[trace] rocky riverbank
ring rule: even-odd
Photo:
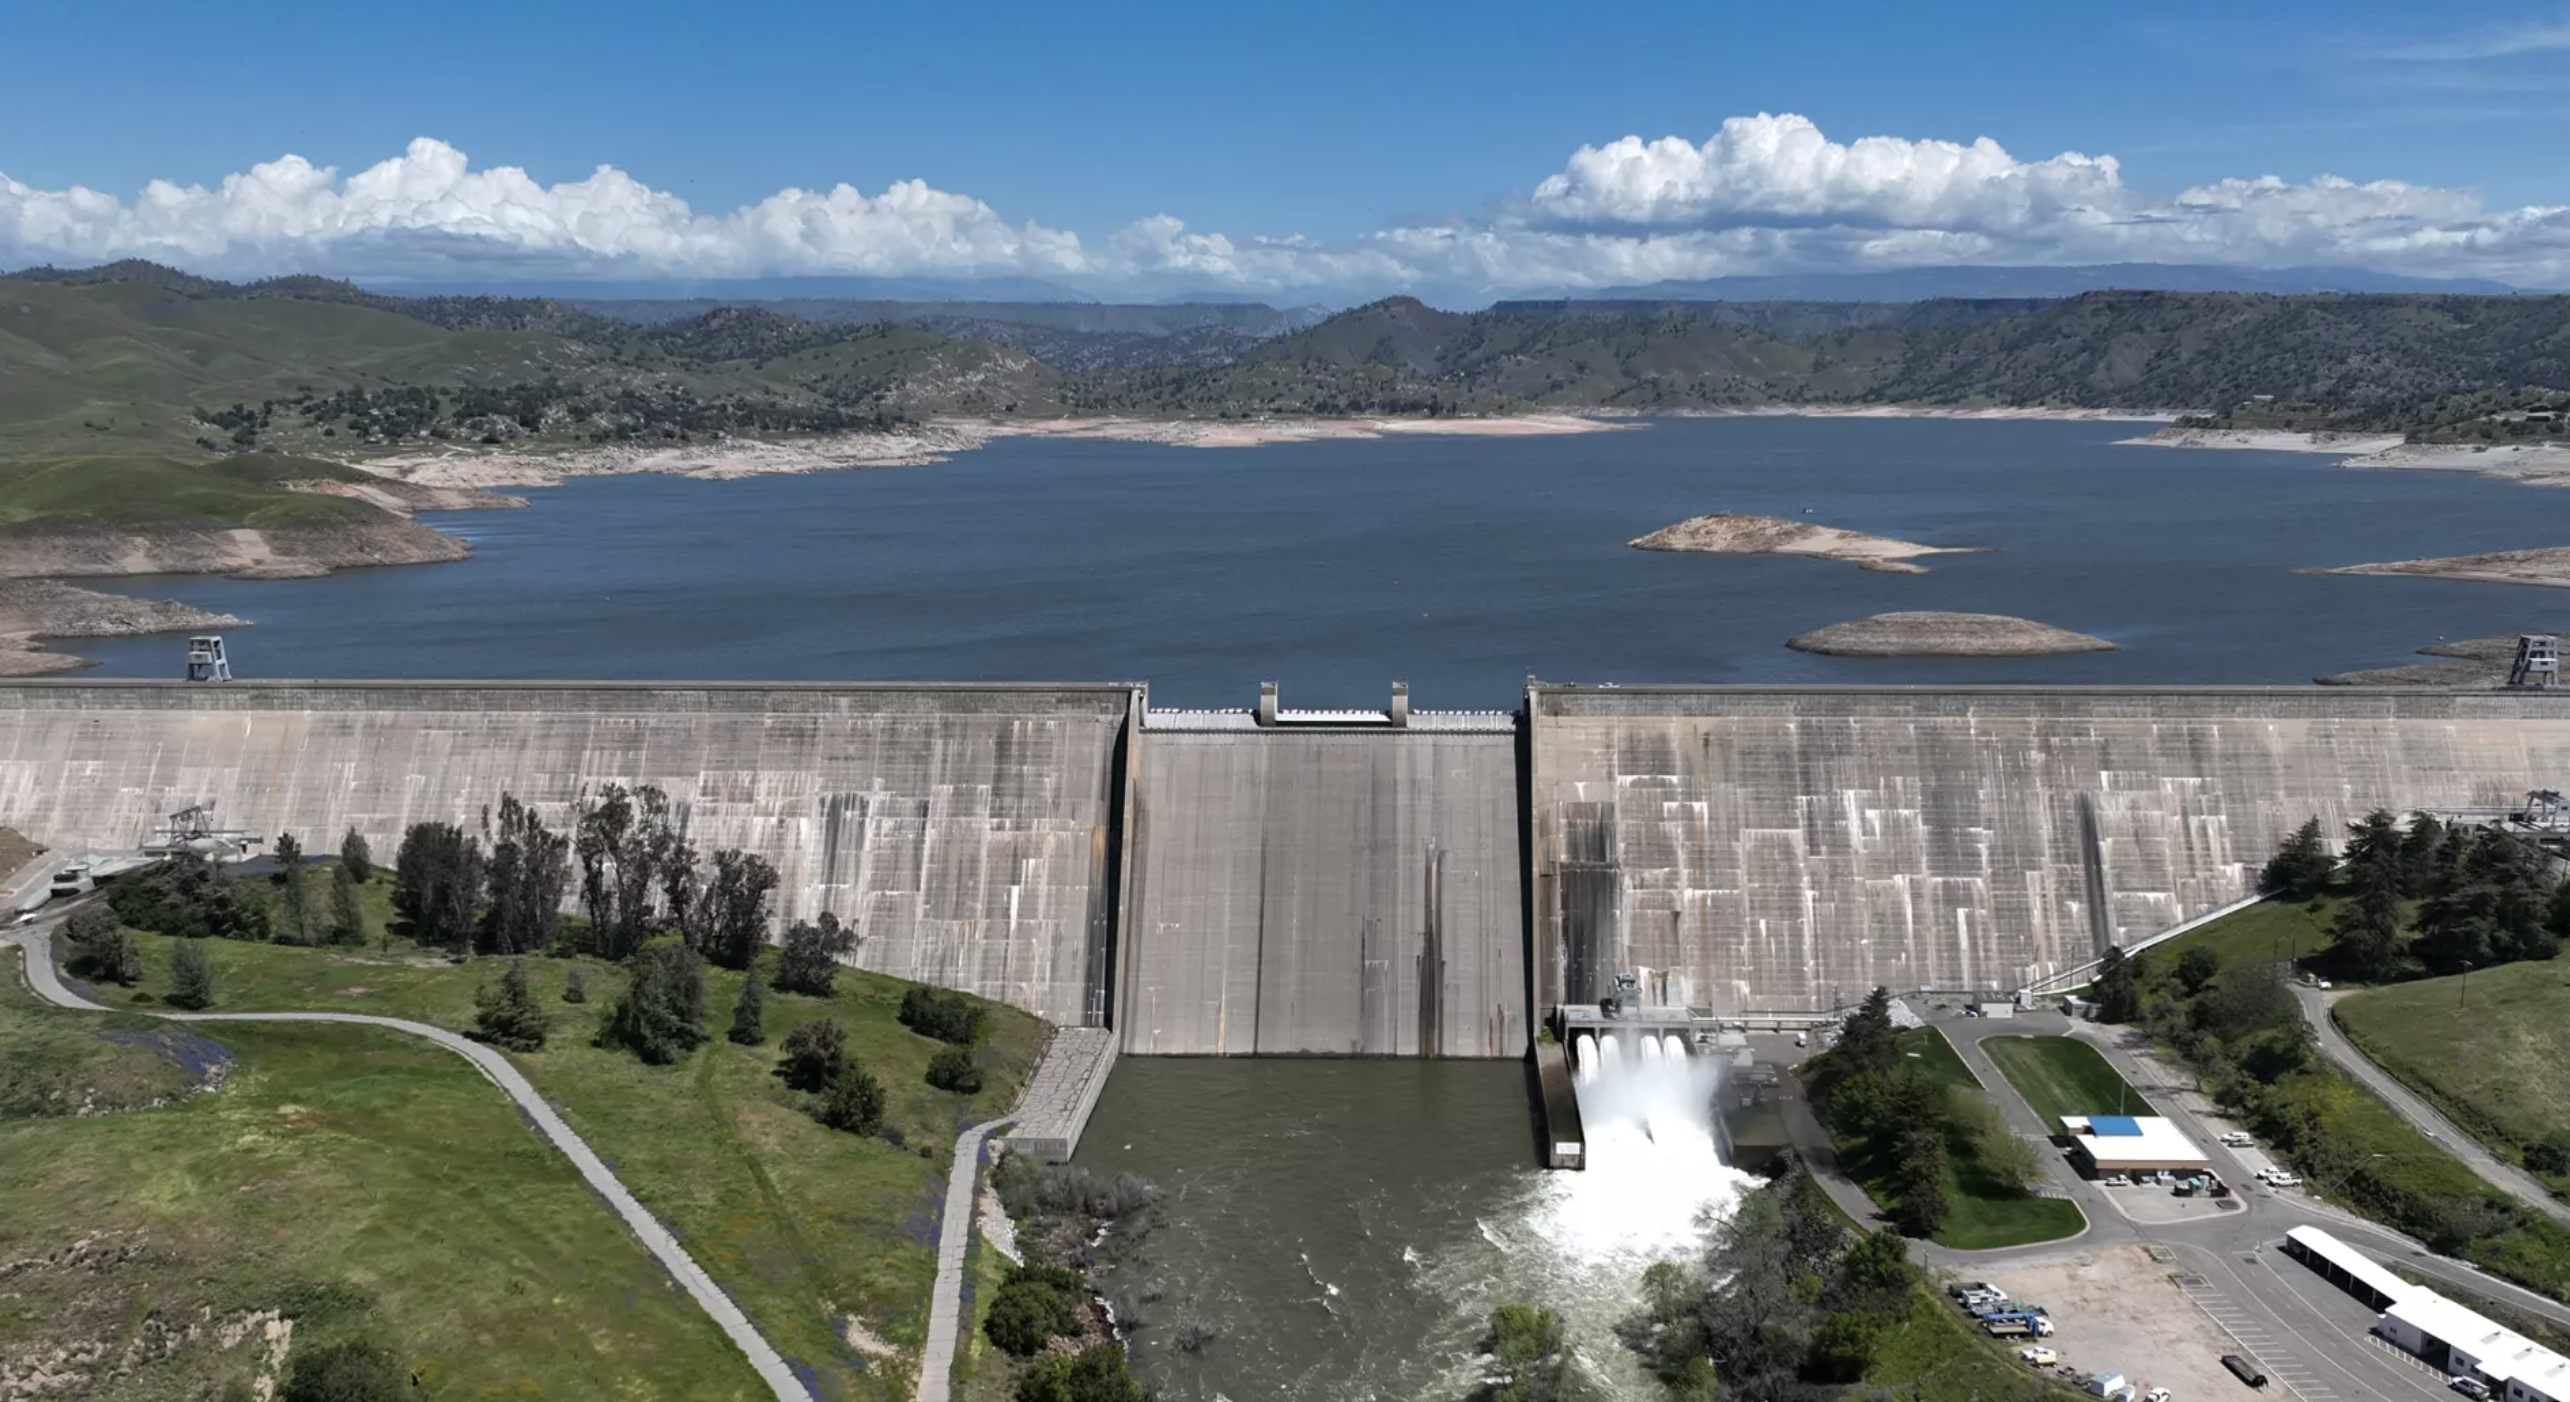
[[[1885,613],[1829,626],[1791,638],[1786,645],[1795,650],[1832,656],[1888,658],[1932,657],[2003,658],[2118,650],[2116,644],[2100,638],[2013,616],[1934,611]]]
[[[38,640],[137,636],[246,626],[245,620],[171,601],[141,599],[101,593],[45,579],[0,580],[0,676],[31,676],[73,670],[92,665],[87,659],[43,649]]]
[[[1869,535],[1814,523],[1731,512],[1724,512],[1688,519],[1627,542],[1632,548],[1659,551],[1807,556],[1855,563],[1865,569],[1901,573],[1926,573],[1926,567],[1909,562],[1917,556],[1986,552],[1986,548],[1933,546]]]

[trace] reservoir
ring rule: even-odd
[[[1595,682],[2300,683],[2322,673],[2399,663],[2433,640],[2570,626],[2570,609],[2546,591],[2440,580],[2298,576],[2297,568],[2558,544],[2570,538],[2570,493],[2450,473],[2336,470],[2326,456],[2119,447],[2141,424],[1738,418],[1654,421],[1628,431],[1564,437],[1390,439],[1219,450],[1054,439],[1008,438],[939,466],[716,481],[634,476],[529,491],[532,508],[431,518],[477,546],[471,561],[292,581],[157,579],[118,583],[255,620],[231,640],[237,671],[258,678],[1144,679],[1158,705],[1248,705],[1261,678],[1280,680],[1289,705],[1381,704],[1387,681],[1408,679],[1420,706],[1509,708],[1527,675]],[[1873,613],[1916,609],[2018,614],[2120,643],[2121,652],[2007,660],[1826,658],[1786,650],[1794,634]],[[1839,561],[1638,552],[1624,542],[1685,517],[1726,510],[1794,518],[1927,544],[1988,547],[1992,554],[1929,557],[1926,576],[1869,572]],[[154,638],[78,642],[112,676],[175,675],[178,642]]]

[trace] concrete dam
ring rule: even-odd
[[[699,849],[743,846],[776,864],[780,921],[834,911],[860,931],[860,967],[979,993],[1069,1025],[1109,1029],[1124,1054],[1517,1057],[1552,1007],[1601,999],[1619,970],[1639,973],[1651,998],[1735,1015],[1835,1009],[1876,985],[1985,995],[2023,986],[2243,897],[2280,836],[2311,816],[2334,828],[2373,808],[2503,808],[2570,775],[2570,694],[2277,689],[1585,687],[1530,683],[1521,712],[1343,711],[1153,711],[1141,685],[35,682],[0,683],[0,822],[62,851],[128,851],[172,811],[212,800],[223,823],[326,847],[351,826],[388,855],[411,822],[475,825],[506,790],[563,826],[607,782],[662,787]]]

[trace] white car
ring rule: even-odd
[[[2164,1387],[2153,1387],[2142,1397],[2142,1402],[2171,1402],[2172,1396],[2170,1390]]]
[[[2050,1347],[2037,1345],[2024,1348],[2019,1351],[2020,1359],[2038,1367],[2052,1366],[2060,1361],[2058,1351]]]
[[[2293,1174],[2279,1170],[2270,1172],[2266,1180],[2271,1187],[2281,1189],[2301,1186],[2303,1180]]]
[[[2134,1185],[2132,1179],[2125,1174],[2115,1174],[2101,1180],[2101,1186],[2108,1187],[2126,1187]]]
[[[2219,1142],[2226,1147],[2251,1147],[2255,1144],[2253,1137],[2245,1131],[2230,1131],[2220,1136]]]

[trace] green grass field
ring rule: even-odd
[[[2129,1086],[2093,1047],[2071,1038],[2002,1036],[1983,1039],[1981,1047],[2053,1133],[2064,1133],[2061,1121],[2063,1115],[2123,1114],[2149,1116],[2157,1113],[2140,1093]]]
[[[2085,1221],[2077,1207],[2068,1200],[2011,1194],[1981,1179],[1976,1165],[1950,1154],[1946,1165],[1950,1213],[1932,1240],[1951,1249],[1976,1250],[2030,1244],[2072,1236],[2084,1229]],[[1980,1085],[1942,1032],[1931,1026],[1902,1031],[1895,1043],[1905,1056],[1913,1056],[1940,1083],[1979,1095]],[[1864,1161],[1841,1145],[1849,1172],[1879,1205],[1890,1202],[1891,1165]]]
[[[675,1228],[686,1246],[787,1357],[807,1366],[831,1398],[876,1398],[906,1392],[934,1272],[932,1233],[954,1134],[1012,1104],[1041,1044],[1042,1023],[1014,1009],[992,1007],[992,1034],[982,1049],[986,1088],[971,1099],[929,1088],[923,1074],[938,1045],[897,1023],[904,982],[844,969],[830,1001],[770,992],[763,1013],[768,1045],[742,1048],[723,1040],[741,975],[708,969],[708,1024],[716,1039],[676,1066],[652,1067],[589,1042],[624,986],[621,968],[595,961],[533,960],[528,965],[537,999],[557,1016],[547,1049],[512,1058],[648,1208]],[[495,959],[457,965],[396,939],[392,948],[310,948],[209,940],[220,1011],[311,1009],[377,1013],[469,1030],[476,987],[501,967]],[[851,1051],[887,1088],[887,1122],[904,1144],[840,1134],[817,1124],[771,1074],[783,1036],[798,1023],[825,1015],[845,1026]],[[102,1001],[150,1005],[166,992],[171,940],[138,934],[148,977],[136,990],[102,990]],[[570,967],[583,968],[589,1001],[573,1006],[559,1000]]]
[[[2505,964],[2459,977],[2427,979],[2362,992],[2340,1000],[2332,1010],[2339,1026],[2366,1054],[2503,1157],[2521,1163],[2525,1148],[2570,1125],[2570,960]],[[2548,1178],[2556,1193],[2570,1186],[2570,1178]]]
[[[2141,956],[2155,969],[2168,970],[2191,948],[2211,949],[2225,966],[2283,960],[2296,963],[2325,951],[2334,941],[2329,931],[2338,903],[2334,897],[2324,896],[2310,903],[2270,899],[2206,924],[2148,950]]]
[[[1934,1027],[1920,1027],[1901,1032],[1896,1039],[1896,1047],[1907,1057],[1916,1058],[1925,1070],[1942,1083],[1969,1091],[1982,1090],[1980,1083],[1943,1033]]]
[[[221,1089],[126,1113],[0,1119],[0,1259],[18,1263],[0,1277],[0,1357],[31,1363],[67,1350],[134,1370],[63,1395],[150,1399],[249,1397],[253,1378],[274,1368],[266,1311],[286,1312],[295,1346],[368,1336],[419,1371],[428,1396],[755,1399],[765,1390],[737,1351],[499,1091],[453,1054],[394,1033],[345,1026],[225,1026],[218,1042],[232,1057]],[[21,987],[15,955],[0,955],[0,1055],[36,1055],[69,1099],[141,1085],[168,1090],[197,1083],[158,1045],[121,1037],[137,1019],[45,1008]],[[203,1038],[186,1051],[219,1061]]]

